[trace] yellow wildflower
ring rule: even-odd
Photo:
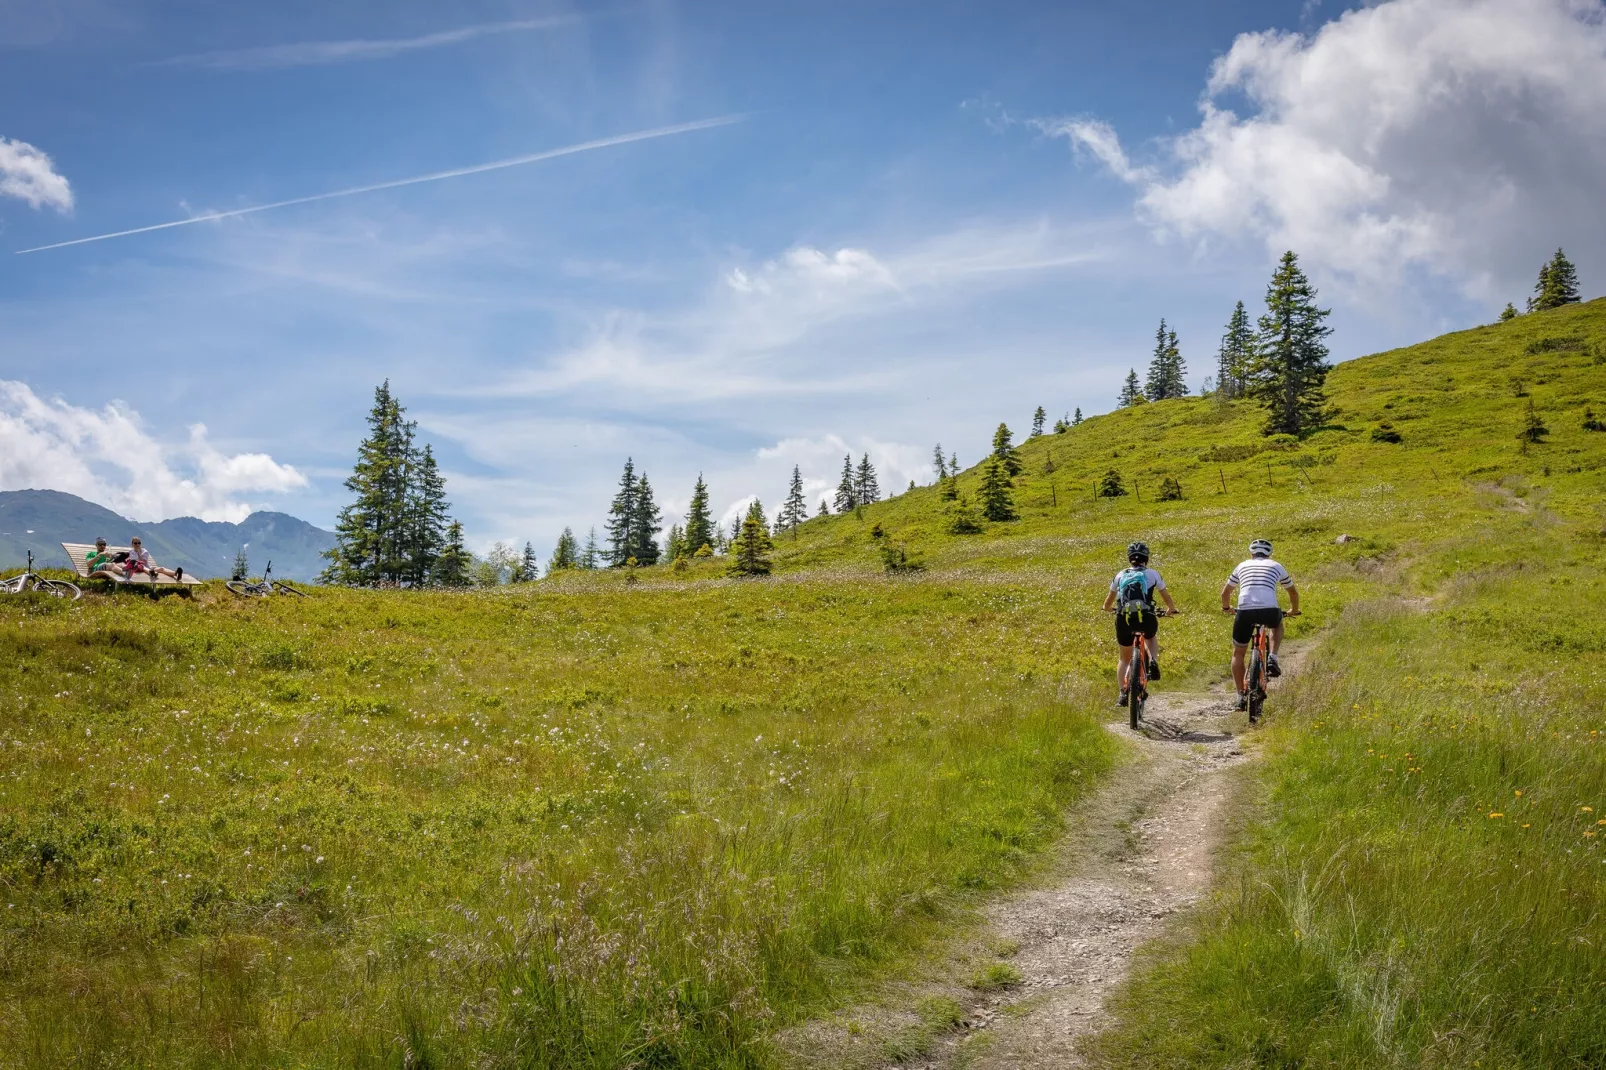
[[[1502,812],[1492,811],[1487,815],[1489,819],[1494,819],[1501,818],[1505,816]]]

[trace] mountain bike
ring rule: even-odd
[[[1266,697],[1269,677],[1271,629],[1256,623],[1252,629],[1245,672],[1248,718],[1251,725],[1258,724]],[[1284,614],[1285,619],[1299,614],[1290,611]]]
[[[262,580],[256,583],[240,580],[232,580],[225,583],[226,589],[239,597],[267,597],[274,594],[286,594],[304,598],[306,594],[285,582],[271,580],[271,559],[265,568]]]
[[[1142,712],[1148,697],[1146,687],[1149,663],[1152,659],[1151,640],[1139,633],[1134,636],[1132,655],[1125,684],[1129,714],[1129,725],[1132,730],[1138,730],[1142,717]],[[1156,609],[1156,618],[1169,615],[1162,609]]]
[[[47,579],[32,572],[33,556],[30,549],[27,553],[26,569],[21,575],[0,581],[0,593],[19,594],[29,590],[55,597],[76,600],[81,597],[81,591],[76,585],[69,582]]]

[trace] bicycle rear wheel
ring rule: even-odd
[[[275,594],[286,594],[303,598],[307,597],[305,593],[284,582],[278,581],[273,581],[272,588]]]
[[[1252,650],[1247,672],[1248,692],[1248,716],[1250,724],[1257,724],[1261,715],[1266,694],[1265,687],[1265,663],[1259,648]]]
[[[231,593],[241,597],[264,597],[265,593],[257,585],[239,581],[227,581],[224,586]]]
[[[1127,680],[1128,690],[1129,726],[1133,731],[1139,728],[1145,696],[1145,673],[1142,667],[1146,654],[1142,646],[1134,646]]]
[[[69,582],[44,579],[35,580],[33,590],[53,597],[77,600],[81,595],[80,589],[75,585]]]

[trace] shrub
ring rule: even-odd
[[[1564,337],[1545,337],[1529,343],[1524,350],[1529,355],[1535,355],[1554,352],[1587,352],[1590,348],[1588,344],[1583,338],[1574,336]]]
[[[1098,497],[1114,497],[1125,496],[1127,493],[1119,473],[1113,469],[1109,469],[1100,479],[1097,486]]]
[[[879,551],[885,570],[890,573],[899,573],[921,571],[925,566],[918,553],[912,554],[908,552],[904,544],[900,542],[896,544],[887,543],[880,546]]]
[[[980,523],[966,500],[961,498],[949,509],[948,514],[946,529],[949,534],[962,535],[980,533],[983,529]]]
[[[1586,408],[1582,425],[1582,429],[1586,431],[1597,432],[1606,431],[1606,423],[1598,419],[1590,408]]]
[[[1181,484],[1176,478],[1168,476],[1163,479],[1160,485],[1158,496],[1158,501],[1171,501],[1182,500],[1183,496]]]
[[[1402,442],[1402,436],[1389,422],[1383,422],[1371,431],[1371,440],[1375,442],[1396,444]]]

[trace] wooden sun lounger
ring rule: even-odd
[[[204,582],[187,577],[181,581],[165,576],[158,576],[148,573],[137,574],[131,577],[124,577],[105,571],[89,572],[86,564],[87,556],[95,550],[94,544],[77,544],[61,543],[63,548],[70,558],[79,577],[84,579],[95,578],[110,580],[131,586],[187,588],[200,585]],[[131,547],[108,545],[107,550],[114,554],[119,551],[131,552]]]

